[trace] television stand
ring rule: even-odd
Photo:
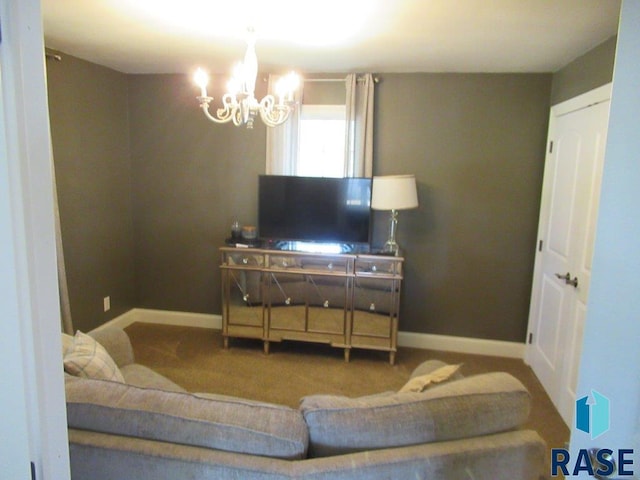
[[[288,340],[322,343],[344,349],[344,358],[348,363],[352,348],[380,350],[389,352],[389,362],[394,365],[397,345],[399,306],[403,257],[356,254],[308,253],[265,249],[221,247],[221,254],[223,329],[224,347],[229,348],[229,338],[254,338],[263,340],[265,354],[269,353],[270,343]]]

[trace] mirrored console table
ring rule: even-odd
[[[222,247],[221,254],[223,325],[224,348],[229,348],[229,338],[238,337],[261,339],[264,343],[264,352],[269,353],[269,343],[290,340],[324,343],[344,350],[345,361],[349,361],[351,348],[373,349],[389,352],[390,363],[394,365],[397,348],[398,320],[403,258],[391,256],[311,253],[247,248]]]

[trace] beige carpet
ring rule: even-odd
[[[463,363],[462,372],[465,376],[492,371],[506,371],[518,378],[531,392],[533,400],[532,412],[526,427],[536,430],[545,440],[549,448],[563,447],[569,438],[569,431],[529,367],[520,360],[408,348],[399,348],[394,366],[388,364],[388,353],[353,349],[350,363],[345,363],[342,350],[323,345],[295,342],[272,343],[270,355],[263,355],[262,341],[232,339],[228,350],[222,349],[222,336],[218,330],[139,323],[135,323],[125,328],[132,341],[137,362],[152,368],[192,392],[209,392],[243,397],[297,407],[301,396],[320,393],[345,395],[352,397],[399,389],[407,380],[412,370],[423,361],[434,358],[449,363]]]

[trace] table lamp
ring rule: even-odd
[[[396,239],[397,222],[398,210],[409,209],[418,207],[418,202],[415,175],[392,175],[388,176],[373,176],[371,208],[375,210],[390,210],[391,212],[389,231],[389,236],[383,248],[383,252],[395,255],[399,255],[399,249]]]

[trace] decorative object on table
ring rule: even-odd
[[[276,86],[278,100],[272,95],[268,94],[259,101],[255,98],[255,88],[258,71],[258,62],[255,50],[256,36],[254,30],[249,28],[247,38],[247,48],[243,62],[241,62],[235,67],[233,75],[227,86],[228,92],[222,96],[222,108],[217,108],[215,116],[209,112],[209,105],[213,98],[207,95],[206,87],[208,83],[208,75],[203,69],[199,68],[194,75],[194,81],[200,88],[199,104],[207,118],[216,123],[226,123],[232,120],[235,126],[245,125],[249,129],[253,128],[254,120],[258,115],[267,126],[273,127],[286,122],[295,106],[293,95],[299,84],[299,77],[293,72],[281,78]]]
[[[399,255],[399,247],[396,241],[397,222],[398,210],[410,209],[418,207],[418,202],[415,175],[391,175],[387,176],[373,176],[371,208],[375,210],[391,210],[389,230],[389,236],[383,248],[383,253]]]
[[[231,238],[233,241],[237,241],[241,239],[242,235],[242,228],[240,224],[236,219],[232,224],[231,227]]]
[[[254,226],[243,226],[242,229],[242,238],[245,240],[255,240],[257,237],[257,228]]]

